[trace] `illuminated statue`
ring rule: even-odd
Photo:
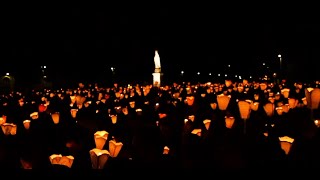
[[[162,72],[161,74],[161,70],[160,57],[157,50],[155,50],[154,61],[155,65],[155,69],[153,75],[152,73],[153,77],[153,85],[157,87],[160,87]]]
[[[155,66],[155,71],[156,73],[160,73],[161,71],[160,57],[157,50],[155,50],[154,60]]]

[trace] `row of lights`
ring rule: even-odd
[[[242,79],[243,78],[239,75],[235,75],[236,78]],[[182,77],[183,75],[183,74],[186,72],[182,71],[181,72]],[[219,77],[222,75],[220,73],[216,75]],[[200,75],[202,73],[198,72],[197,71],[197,75]],[[228,74],[226,74],[223,76],[228,77]],[[209,73],[209,76],[212,76],[212,73]],[[252,77],[253,76],[249,76],[250,80]]]

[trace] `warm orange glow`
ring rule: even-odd
[[[240,113],[242,119],[246,119],[245,120],[249,118],[251,109],[250,107],[250,103],[249,103],[246,101],[239,101],[238,104],[239,109]]]
[[[218,109],[219,108],[221,110],[226,110],[228,106],[231,96],[223,95],[225,94],[221,94],[217,96]]]
[[[16,135],[17,130],[17,126],[15,124],[11,123],[5,123],[1,125],[2,130],[5,135]]]
[[[102,169],[104,168],[107,161],[110,155],[109,151],[105,150],[97,149],[95,148],[89,151],[92,167],[94,169]]]
[[[235,120],[235,118],[233,117],[225,117],[225,124],[228,129],[231,129],[233,127]]]
[[[109,143],[109,148],[110,156],[114,158],[115,157],[117,157],[120,152],[121,148],[122,150],[123,144],[122,142],[117,142],[114,140],[110,140]]]
[[[60,117],[60,113],[58,112],[54,112],[56,113],[52,113],[51,116],[54,123],[54,124],[58,124],[59,122]]]
[[[29,120],[24,120],[23,122],[24,128],[28,130],[30,127],[30,125],[31,121]]]
[[[109,134],[107,131],[97,131],[94,135],[95,144],[97,149],[103,149]]]
[[[208,131],[211,123],[211,120],[209,119],[205,119],[203,122],[205,126],[205,127]]]

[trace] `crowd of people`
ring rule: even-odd
[[[318,167],[320,146],[320,139],[318,119],[320,120],[319,107],[320,96],[319,91],[319,82],[308,84],[298,82],[291,84],[284,81],[280,83],[261,81],[249,81],[234,82],[226,79],[223,83],[203,83],[193,84],[185,82],[161,86],[135,84],[123,86],[115,83],[110,87],[79,83],[77,89],[44,89],[25,92],[11,92],[0,95],[0,124],[2,128],[0,135],[0,158],[1,168],[20,169],[53,169],[60,168],[81,170],[90,169],[114,170],[122,168],[179,168],[194,169],[198,168],[219,169],[233,169],[253,167],[268,168],[309,168]],[[119,144],[116,148],[111,146],[111,141]],[[105,154],[104,159],[98,160],[101,154]]]

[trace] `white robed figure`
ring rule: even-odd
[[[155,73],[160,73],[161,71],[160,57],[158,52],[159,51],[155,50],[154,60],[155,68]]]

